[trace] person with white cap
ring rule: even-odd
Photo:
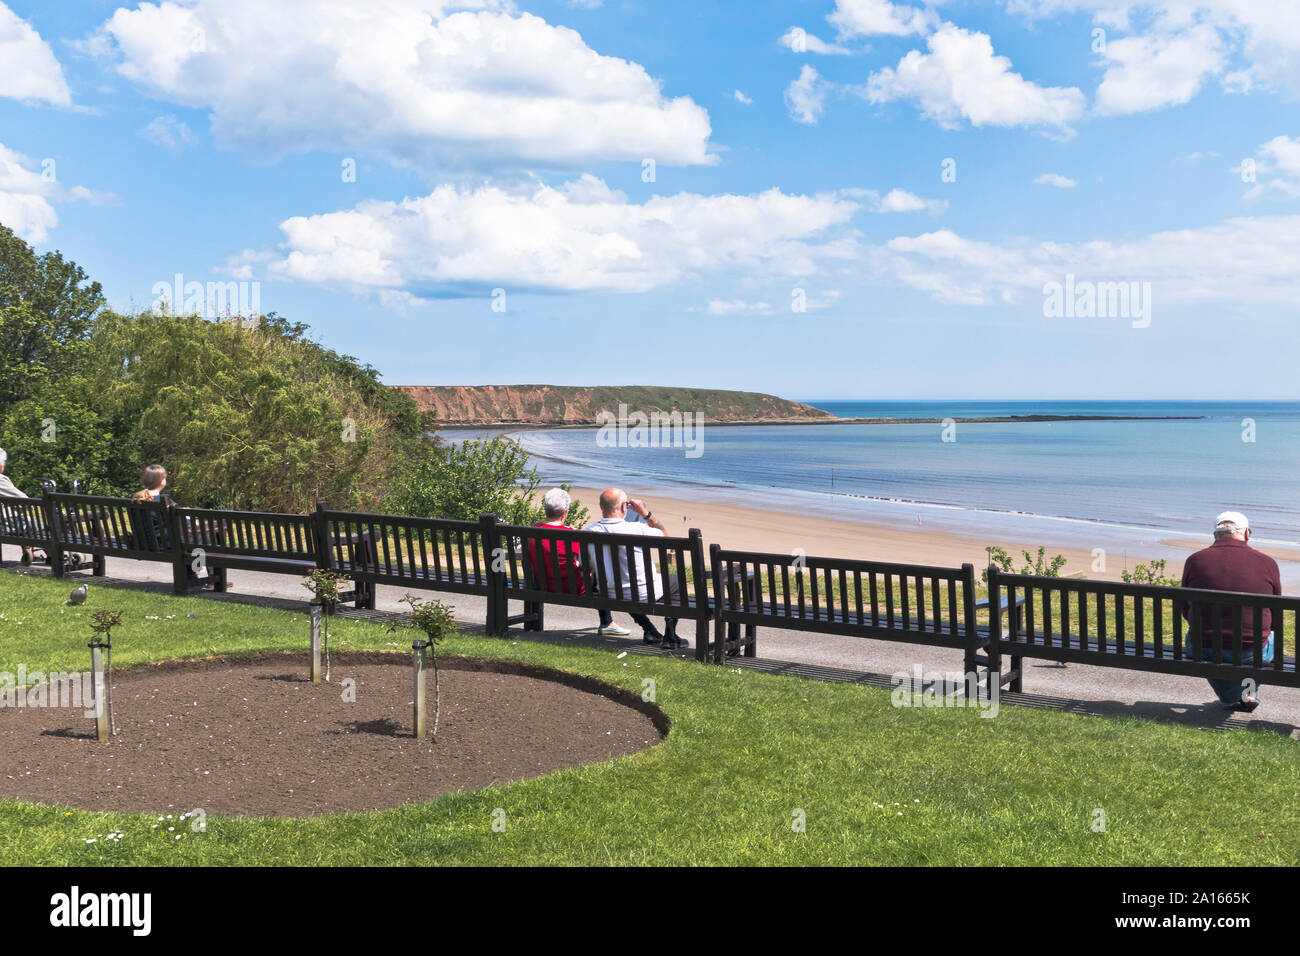
[[[1184,588],[1281,595],[1280,570],[1274,559],[1249,546],[1251,531],[1248,519],[1241,512],[1225,511],[1216,518],[1213,544],[1191,555],[1185,563],[1181,583]],[[1270,609],[1262,609],[1260,634],[1254,633],[1254,612],[1242,614],[1242,662],[1260,667],[1273,661],[1273,635]],[[1201,660],[1214,661],[1213,633],[1217,625],[1222,636],[1222,662],[1230,664],[1232,657],[1233,623],[1226,614],[1216,623],[1214,612],[1202,613]],[[1258,693],[1245,692],[1244,682],[1213,678],[1208,680],[1220,701],[1239,710],[1251,712],[1260,704]],[[1185,653],[1192,656],[1194,649],[1190,629],[1186,638]],[[1184,602],[1182,610],[1185,619],[1190,616],[1190,602]]]

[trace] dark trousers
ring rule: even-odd
[[[661,637],[657,628],[648,615],[637,613],[630,614],[633,621],[640,626],[645,634],[656,638]],[[604,627],[612,624],[613,620],[612,612],[604,609],[598,610],[600,626]],[[676,619],[670,618],[665,618],[665,635],[671,638],[676,638]],[[677,594],[676,580],[670,578],[670,594],[675,599]]]

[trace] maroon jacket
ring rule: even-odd
[[[1225,536],[1190,556],[1185,563],[1181,583],[1183,587],[1262,594],[1281,594],[1280,571],[1275,560],[1249,546],[1247,542]],[[1216,616],[1220,617],[1219,626],[1227,647],[1233,631],[1233,614],[1216,613],[1216,606],[1198,602],[1200,606],[1203,647],[1211,646]],[[1254,610],[1246,607],[1242,612],[1242,649],[1252,648],[1254,635]],[[1264,609],[1261,616],[1262,634],[1266,635],[1272,630],[1271,611]],[[1181,610],[1185,619],[1190,616],[1190,602],[1184,602]]]

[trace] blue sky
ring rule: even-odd
[[[373,363],[390,384],[666,384],[757,389],[797,398],[1163,398],[1296,399],[1300,344],[1300,7],[1291,0],[1012,0],[907,4],[876,0],[797,0],[739,3],[374,0],[180,0],[158,4],[0,1],[0,219],[41,250],[56,248],[85,267],[118,309],[150,307],[160,282],[256,282],[261,309],[309,323],[324,343]],[[1123,282],[1148,313],[1047,314],[1047,288]]]

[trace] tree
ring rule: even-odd
[[[437,446],[410,398],[380,385],[374,372],[302,338],[307,326],[290,324],[271,315],[262,323],[210,322],[199,317],[144,314],[133,316],[105,315],[95,333],[96,354],[101,356],[99,393],[120,437],[137,451],[137,468],[153,460],[166,465],[177,499],[200,506],[301,513],[321,499],[340,509],[376,508],[419,456],[431,453]]]
[[[57,251],[39,256],[9,228],[0,225],[0,409],[7,409],[37,393],[43,385],[81,371],[95,318],[105,304],[99,283],[86,284],[87,276],[77,264],[65,261]]]
[[[449,636],[454,635],[457,631],[453,607],[436,600],[421,600],[408,593],[400,600],[411,608],[409,618],[390,613],[387,617],[389,633],[404,629],[414,629],[425,633],[425,641],[419,642],[413,649],[421,654],[426,650],[432,655],[435,679],[435,712],[433,735],[437,735],[440,719],[440,677],[437,652],[438,645]],[[417,714],[417,735],[424,733]]]
[[[21,490],[32,496],[40,494],[40,482],[45,479],[54,480],[62,491],[70,490],[73,479],[82,480],[82,490],[91,493],[113,493],[116,485],[113,477],[127,467],[122,458],[123,446],[115,441],[109,423],[97,412],[84,403],[83,385],[67,390],[71,384],[66,381],[59,388],[47,387],[35,396],[19,403],[0,419],[0,446],[6,449],[10,460],[6,471]]]
[[[118,452],[110,427],[91,405],[93,389],[87,377],[93,357],[89,339],[104,303],[99,283],[88,283],[83,269],[54,252],[39,256],[7,227],[0,226],[0,444],[10,455],[7,471],[23,491],[36,495],[40,478],[51,478],[66,488],[73,478],[101,479]],[[92,480],[88,490],[104,490],[105,482]]]

